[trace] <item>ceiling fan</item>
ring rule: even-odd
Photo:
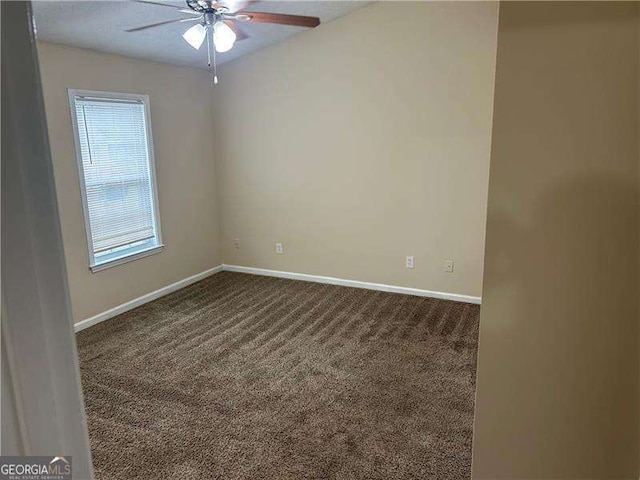
[[[174,23],[193,22],[199,22],[185,31],[183,35],[184,40],[197,51],[206,40],[207,46],[208,67],[212,66],[212,49],[213,53],[214,83],[218,83],[216,69],[215,52],[223,53],[231,49],[235,42],[249,37],[236,22],[263,23],[269,23],[314,28],[320,24],[319,18],[315,17],[295,15],[245,11],[244,9],[258,1],[242,0],[186,0],[186,7],[147,0],[133,0],[139,3],[143,3],[171,8],[192,16],[165,21],[126,30],[128,32],[135,32]]]

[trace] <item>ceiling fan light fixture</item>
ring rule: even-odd
[[[191,45],[194,49],[198,50],[204,41],[206,36],[206,30],[204,26],[200,24],[197,24],[186,31],[183,35],[184,40]]]
[[[198,51],[206,39],[207,63],[209,68],[213,67],[213,78],[214,84],[218,83],[216,71],[216,52],[224,53],[232,49],[236,41],[250,38],[236,22],[267,23],[313,28],[320,24],[320,19],[315,17],[296,15],[249,11],[243,9],[255,2],[251,0],[186,0],[186,8],[176,5],[163,3],[156,0],[132,0],[140,3],[157,5],[178,10],[182,13],[196,16],[189,18],[179,18],[127,30],[127,32],[136,32],[169,24],[195,21],[199,23],[183,33],[184,40]]]
[[[222,53],[227,51],[231,49],[234,44],[236,39],[236,35],[234,31],[227,25],[221,21],[217,21],[213,26],[213,39],[216,51]]]

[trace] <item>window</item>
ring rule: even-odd
[[[147,95],[121,94],[75,90],[68,90],[75,137],[75,142],[90,258],[89,268],[94,272],[161,251],[162,246],[157,200],[152,138],[149,117],[149,101]]]

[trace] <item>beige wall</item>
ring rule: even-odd
[[[638,50],[637,4],[506,2],[501,4],[488,210],[486,262],[481,320],[473,470],[473,478],[638,478]]]
[[[386,2],[370,5],[290,40],[220,68],[221,83],[213,91],[213,106],[221,204],[223,258],[225,263],[383,283],[476,296],[481,295],[497,26],[497,3]],[[405,255],[416,256],[415,270],[404,268]],[[444,260],[455,260],[455,274],[444,273]],[[275,242],[284,242],[285,255],[275,254]],[[234,248],[234,238],[240,239],[240,249]]]
[[[76,322],[220,264],[219,242],[213,150],[211,135],[211,113],[208,96],[209,80],[207,73],[199,70],[171,66],[49,44],[39,44],[38,48],[64,245],[73,313]],[[165,248],[162,253],[92,274],[88,268],[88,252],[68,99],[67,88],[149,94],[158,186],[160,217]]]
[[[640,41],[635,4],[502,4],[501,11],[495,107],[493,101],[498,6],[494,3],[405,3],[397,16],[398,2],[374,4],[311,32],[222,67],[220,85],[212,90],[212,101],[193,92],[210,90],[208,73],[47,44],[38,45],[74,316],[76,322],[221,263],[220,242],[225,263],[333,276],[479,296],[481,292],[487,187],[492,111],[494,122],[474,449],[474,478],[638,478],[638,365],[639,219],[640,106]],[[165,252],[95,274],[90,273],[66,88],[146,93],[150,94]],[[442,271],[445,258],[457,262],[453,276]],[[403,268],[405,254],[417,257],[414,271]],[[285,242],[285,255],[274,254],[275,241]],[[223,221],[222,233],[218,228],[218,207]],[[222,205],[216,203],[216,181]]]

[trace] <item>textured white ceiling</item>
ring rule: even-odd
[[[162,62],[202,68],[206,68],[206,48],[202,47],[197,52],[183,40],[181,35],[192,23],[177,23],[137,32],[126,33],[127,29],[176,18],[190,17],[175,9],[129,1],[64,1],[41,0],[33,2],[38,40]],[[266,1],[253,4],[248,10],[316,16],[324,23],[344,15],[371,2],[370,1]],[[280,25],[243,23],[242,27],[251,37],[236,43],[231,51],[218,55],[218,64],[230,61],[251,52],[282,41],[291,36],[305,32],[306,28]],[[172,0],[157,0],[169,4],[185,6],[185,2]]]

